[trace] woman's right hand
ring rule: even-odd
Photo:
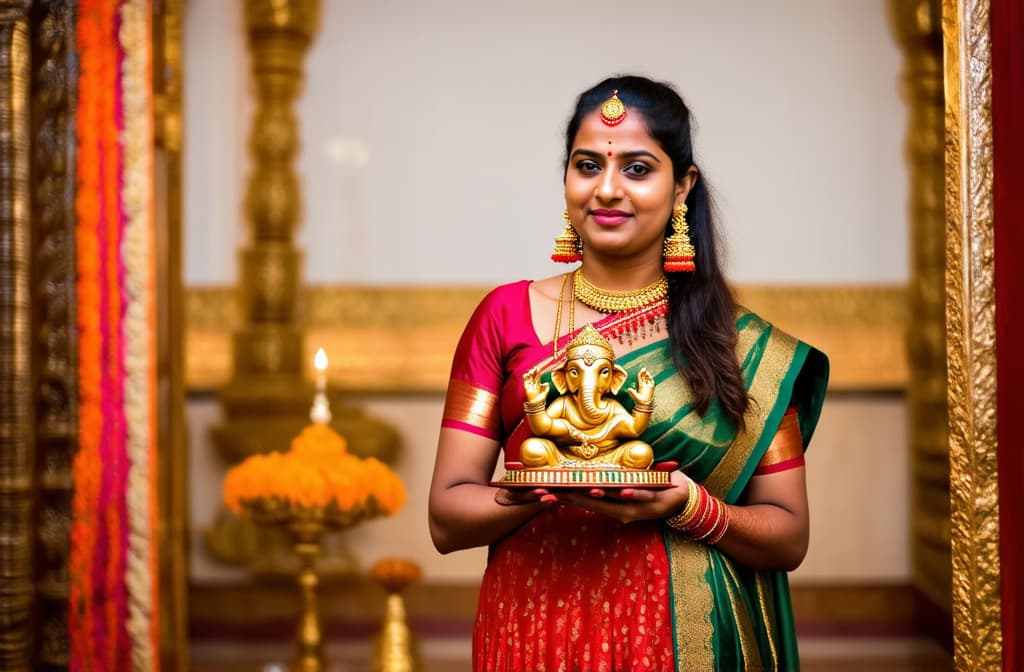
[[[459,429],[442,427],[439,436],[438,448],[429,497],[429,521],[431,536],[437,549],[443,553],[490,544],[506,536],[555,501],[562,500],[543,488],[516,489],[498,489],[490,485],[498,461],[500,446],[496,440]]]
[[[558,500],[557,496],[542,488],[537,488],[529,490],[523,489],[498,488],[495,492],[495,501],[499,504],[505,506],[514,506],[539,502],[549,504],[557,502]]]

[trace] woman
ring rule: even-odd
[[[430,495],[430,530],[440,552],[490,545],[474,633],[474,670],[685,670],[798,669],[798,662],[786,574],[801,563],[808,544],[808,515],[803,456],[820,411],[829,372],[826,357],[735,304],[720,269],[709,190],[694,161],[688,108],[671,87],[639,77],[616,77],[582,93],[567,128],[565,169],[566,229],[557,240],[555,260],[583,262],[576,273],[495,288],[472,316],[457,350],[443,420]],[[651,374],[656,384],[654,404],[641,439],[653,447],[656,462],[678,462],[668,489],[512,490],[489,486],[501,450],[514,461],[526,433],[524,418],[537,405],[527,400],[524,381],[535,395],[539,384],[530,369],[548,372],[566,360],[566,347],[588,322],[613,345],[617,362],[630,374],[623,393]],[[631,409],[637,396],[621,393],[618,400]]]

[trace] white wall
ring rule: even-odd
[[[886,23],[884,0],[722,0],[652,0],[624,5],[621,0],[520,0],[514,3],[484,3],[471,0],[323,0],[322,26],[306,60],[306,91],[298,105],[303,149],[296,166],[303,176],[305,212],[299,239],[307,254],[306,277],[309,282],[484,284],[551,274],[556,268],[547,259],[552,239],[560,231],[562,132],[577,93],[610,73],[635,72],[674,82],[697,116],[698,163],[716,191],[731,251],[731,278],[750,283],[900,283],[907,279],[906,177],[901,156],[906,112],[896,89],[901,56]],[[252,105],[246,94],[247,67],[239,1],[190,2],[186,22],[186,281],[190,284],[227,284],[237,279],[235,252],[243,235],[241,204],[249,170],[245,142]]]
[[[719,0],[653,0],[625,5],[621,0],[520,0],[515,3],[483,3],[470,0],[323,0],[322,28],[307,59],[307,88],[299,104],[303,149],[296,166],[303,176],[305,211],[299,242],[307,256],[305,279],[315,283],[445,284],[484,285],[555,272],[547,257],[561,225],[561,135],[576,93],[612,72],[636,72],[675,82],[698,118],[699,166],[715,186],[731,254],[730,275],[736,282],[820,284],[903,283],[908,276],[907,176],[901,154],[907,111],[897,93],[901,57],[886,23],[884,0]],[[905,403],[897,397],[830,397],[807,461],[812,517],[812,549],[796,581],[905,581],[909,576],[909,477]],[[230,284],[237,280],[236,252],[245,236],[241,205],[249,169],[245,146],[251,112],[240,1],[205,0],[188,3],[186,19],[186,268],[186,284]],[[423,563],[429,579],[465,581],[479,578],[483,550],[438,557],[427,537],[425,502],[442,402],[437,396],[365,398],[362,408],[399,428],[405,443],[397,468],[410,491],[410,505],[399,516],[355,530],[353,545],[365,563],[398,551]],[[207,436],[219,412],[214,400],[189,402],[192,528],[196,536],[214,517],[224,470]],[[194,581],[221,580],[239,575],[209,562],[197,537],[192,544]]]

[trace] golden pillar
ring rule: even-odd
[[[291,438],[299,432],[313,393],[303,376],[303,334],[296,309],[299,292],[300,254],[293,241],[300,214],[299,184],[292,164],[298,149],[297,123],[292,107],[303,85],[303,60],[319,21],[319,0],[246,0],[243,9],[257,105],[248,145],[253,163],[245,201],[245,216],[249,230],[249,242],[240,255],[241,276],[239,297],[243,325],[233,338],[233,378],[220,392],[226,422],[213,430],[213,439],[226,462],[233,463],[253,454],[286,449]],[[245,564],[262,561],[257,549],[265,543],[255,526],[223,514],[207,538],[208,548],[222,561]],[[281,542],[273,546],[281,553]]]
[[[0,669],[11,672],[32,670],[32,637],[30,626],[33,600],[32,551],[33,536],[32,513],[34,454],[33,445],[33,398],[27,391],[32,389],[31,355],[30,236],[29,175],[30,168],[29,87],[30,50],[27,0],[0,0]]]
[[[245,21],[257,105],[248,146],[253,162],[244,208],[250,233],[248,246],[241,252],[240,312],[243,325],[233,338],[233,378],[220,392],[226,423],[214,429],[213,438],[224,460],[233,464],[253,454],[285,449],[308,421],[314,386],[303,376],[312,360],[304,356],[304,316],[299,314],[301,254],[292,240],[300,221],[300,186],[292,164],[298,149],[298,124],[292,109],[303,82],[302,62],[319,22],[319,0],[245,0]],[[296,570],[295,557],[281,534],[260,529],[224,511],[206,536],[207,548],[220,561],[246,565],[258,572],[278,573]],[[397,432],[334,400],[332,426],[347,439],[353,453],[387,459],[397,447]],[[328,575],[352,570],[352,560],[341,545],[325,542],[324,569]]]
[[[297,414],[306,414],[311,396],[308,385],[303,378],[303,337],[296,310],[299,286],[300,254],[292,240],[298,224],[300,204],[299,186],[292,164],[298,148],[298,126],[291,107],[302,86],[302,61],[319,20],[319,0],[245,0],[245,20],[257,103],[248,147],[254,163],[244,206],[250,233],[249,245],[241,252],[241,276],[240,297],[243,326],[234,339],[234,377],[220,394],[228,422],[215,435],[223,451],[238,451],[235,458],[258,451],[250,442],[270,439],[267,449],[284,447],[293,434],[285,432],[283,444],[267,433],[269,423],[280,417],[291,427]]]
[[[910,212],[912,250],[908,329],[906,336],[909,369],[907,395],[909,413],[913,484],[912,555],[914,584],[933,602],[949,612],[951,605],[950,581],[949,458],[946,400],[944,172],[943,159],[944,136],[942,36],[939,0],[890,0],[891,21],[904,51],[903,91],[911,112],[906,145],[911,177]]]

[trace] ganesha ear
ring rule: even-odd
[[[627,379],[627,373],[620,365],[613,365],[611,389],[613,394],[617,394]]]
[[[564,367],[552,370],[551,374],[551,378],[554,385],[559,394],[564,394],[568,390]]]

